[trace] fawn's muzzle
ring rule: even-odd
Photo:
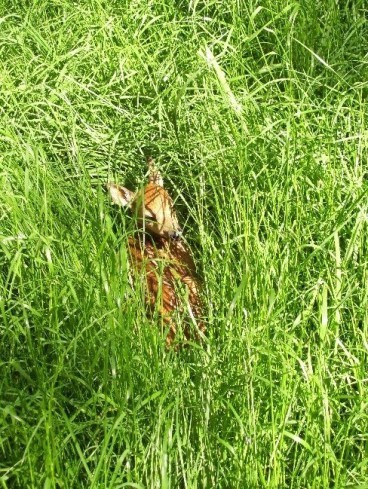
[[[182,235],[182,231],[173,231],[169,233],[169,238],[175,241],[179,241],[181,239]]]

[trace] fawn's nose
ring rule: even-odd
[[[170,232],[169,237],[170,235],[170,238],[176,241],[180,240],[182,236],[182,232],[177,230],[175,231]]]

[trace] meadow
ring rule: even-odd
[[[368,32],[366,0],[339,2],[332,0],[124,1],[0,0],[0,486],[4,488],[133,488],[137,489],[266,488],[368,488],[368,186],[367,173],[368,121]],[[207,334],[204,343],[168,352],[156,321],[146,317],[141,291],[130,286],[127,262],[127,238],[137,224],[127,212],[113,208],[102,187],[108,181],[126,183],[134,189],[144,185],[146,153],[152,154],[165,177],[201,277]]]

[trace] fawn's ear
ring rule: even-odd
[[[155,165],[154,161],[152,157],[148,157],[147,160],[148,167],[149,173],[149,181],[154,184],[163,187],[164,185],[163,179],[161,174],[157,169]]]
[[[135,193],[126,188],[112,183],[108,183],[106,187],[110,194],[112,201],[116,204],[123,207],[130,207],[134,198]]]

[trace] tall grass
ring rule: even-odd
[[[33,2],[3,0],[0,7],[0,390],[0,485],[4,488],[283,488],[364,488],[368,482],[367,354],[368,350],[367,189],[367,1],[346,2],[212,1],[119,2],[54,0]],[[208,336],[204,345],[167,353],[159,329],[145,314],[140,292],[129,284],[126,240],[135,223],[125,212],[115,212],[101,188],[108,179],[138,187],[145,181],[144,151],[155,155],[173,197],[202,278]]]

